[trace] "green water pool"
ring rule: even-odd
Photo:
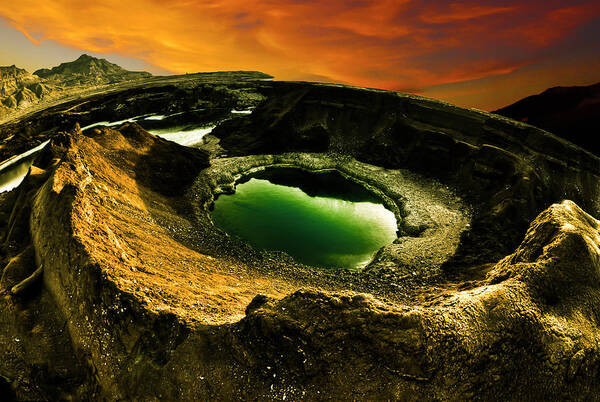
[[[394,214],[366,189],[335,174],[314,174],[302,173],[295,169],[280,169],[255,177],[243,183],[238,183],[235,194],[218,196],[211,215],[215,225],[230,234],[239,237],[257,249],[284,251],[299,262],[310,265],[331,268],[359,268],[367,264],[378,249],[396,239],[397,223]]]

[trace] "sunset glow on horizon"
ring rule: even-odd
[[[224,0],[202,1],[178,0],[100,0],[92,3],[78,0],[58,0],[47,2],[28,0],[3,0],[0,4],[0,19],[40,47],[49,42],[68,49],[139,60],[155,72],[178,73],[224,70],[260,70],[282,80],[302,80],[332,82],[418,93],[447,100],[456,104],[491,110],[550,86],[582,84],[600,81],[599,33],[600,29],[600,1],[466,1],[443,2],[423,0],[342,1],[302,0]],[[0,52],[0,65],[17,63]]]

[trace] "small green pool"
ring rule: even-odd
[[[299,262],[309,265],[332,268],[358,268],[367,264],[378,249],[396,239],[397,223],[394,214],[383,206],[382,202],[361,186],[344,178],[336,172],[314,174],[295,169],[279,169],[269,170],[237,185],[235,194],[218,196],[211,216],[215,225],[231,235],[238,236],[258,250],[282,250]]]

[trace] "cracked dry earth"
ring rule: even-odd
[[[419,400],[595,398],[599,389],[600,223],[578,205],[597,215],[598,158],[549,134],[515,122],[422,99],[362,89],[307,84],[261,83],[249,85],[264,98],[251,116],[223,122],[202,147],[190,149],[151,135],[135,123],[83,132],[77,128],[54,134],[48,146],[38,155],[25,181],[16,190],[0,195],[3,266],[0,291],[0,390],[19,399],[200,400],[265,399],[396,399]],[[208,210],[215,195],[232,189],[236,181],[253,171],[274,165],[297,167],[312,171],[332,169],[380,194],[399,219],[399,239],[378,252],[373,262],[361,271],[325,270],[298,264],[283,254],[259,252],[213,227]],[[359,121],[376,128],[367,132]]]

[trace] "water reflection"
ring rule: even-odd
[[[38,146],[24,153],[9,159],[0,164],[0,193],[3,192],[10,191],[20,185],[26,176],[38,152],[42,150],[50,141],[46,141]]]
[[[216,225],[225,231],[243,239],[257,249],[284,251],[300,262],[310,265],[325,267],[335,267],[358,268],[367,264],[378,249],[396,239],[397,223],[394,214],[378,202],[353,200],[374,198],[370,193],[362,198],[358,198],[356,192],[346,199],[338,190],[335,196],[311,196],[297,187],[275,184],[268,180],[253,178],[245,183],[237,185],[235,195],[221,195],[215,202],[212,218]]]
[[[215,126],[208,126],[210,127],[187,130],[181,130],[177,128],[165,129],[150,130],[149,132],[157,136],[174,142],[184,146],[191,146],[196,145],[202,143],[202,139],[213,130]]]
[[[175,116],[183,115],[191,112],[180,112],[166,115],[156,113],[141,115],[113,122],[103,121],[94,123],[81,128],[85,130],[98,127],[110,127],[119,126],[128,122],[135,122],[145,128],[150,133],[157,136],[174,142],[184,146],[194,146],[202,143],[204,137],[214,129],[216,125],[196,124],[191,123],[185,124],[174,123],[170,124],[164,121],[170,119]],[[247,111],[235,111],[239,113],[247,114]],[[159,124],[157,129],[157,123],[163,122],[166,124]]]

